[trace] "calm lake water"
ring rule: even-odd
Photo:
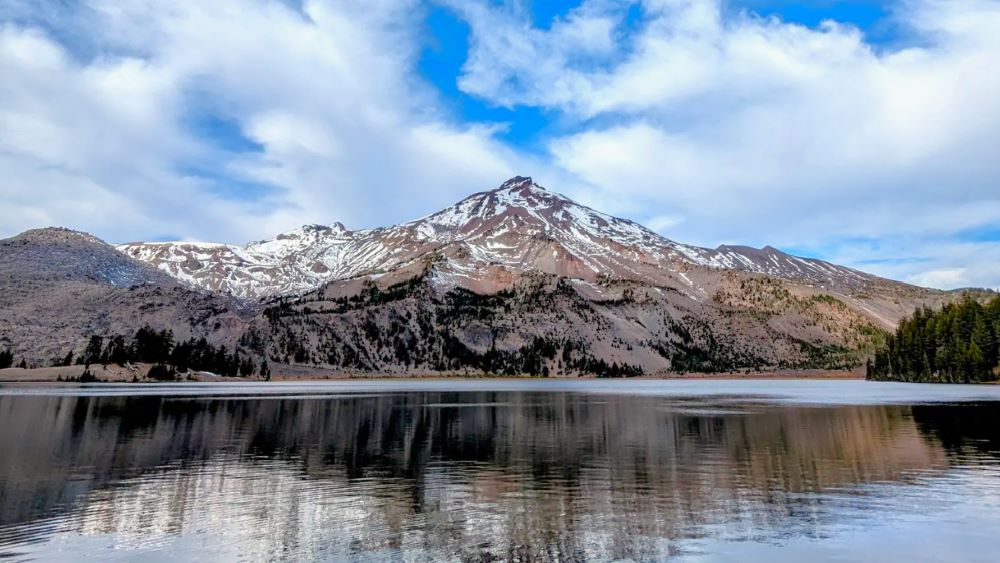
[[[304,560],[421,561],[569,560],[816,561],[996,561],[1000,552],[1000,386],[936,386],[848,381],[378,381],[334,383],[243,385],[0,386],[0,559],[57,561]]]

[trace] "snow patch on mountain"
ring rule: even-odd
[[[598,212],[539,186],[528,177],[515,177],[493,190],[476,193],[447,208],[411,222],[384,228],[351,231],[339,222],[331,226],[307,225],[268,240],[252,242],[244,246],[209,243],[173,242],[124,244],[116,247],[129,256],[148,263],[193,286],[247,298],[304,293],[330,281],[386,272],[424,260],[440,272],[441,281],[458,285],[462,280],[491,275],[499,268],[521,274],[536,271],[592,281],[603,277],[637,280],[655,285],[676,285],[691,289],[689,277],[673,273],[681,266],[733,269],[804,281],[813,285],[859,287],[875,277],[817,260],[794,257],[767,246],[763,249],[723,245],[715,250],[676,243],[636,223]]]

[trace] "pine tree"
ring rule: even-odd
[[[997,356],[997,347],[996,336],[993,329],[993,323],[988,320],[984,310],[976,317],[971,337],[971,341],[977,346],[981,353],[982,357],[976,367],[977,372],[981,374],[990,372],[995,363],[991,360]]]
[[[118,334],[110,339],[105,350],[105,355],[108,363],[123,365],[129,362],[132,352],[125,342],[125,338]]]
[[[984,305],[968,297],[959,303],[946,304],[940,311],[917,310],[913,316],[902,321],[894,334],[887,339],[885,346],[874,355],[868,377],[872,379],[889,379],[909,381],[970,382],[993,381],[1000,377],[1000,297],[996,297]]]
[[[92,364],[101,363],[103,354],[103,338],[99,336],[95,335],[91,336],[83,356],[83,360],[85,364]]]
[[[14,358],[12,350],[0,351],[0,369],[5,369],[11,367],[13,363],[13,358]]]

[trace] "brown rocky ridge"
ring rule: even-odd
[[[438,213],[394,227],[352,231],[339,224],[329,227],[312,225],[246,246],[200,243],[132,243],[113,247],[83,233],[54,229],[35,230],[0,242],[0,349],[13,345],[15,356],[40,366],[71,351],[80,352],[91,335],[131,334],[141,326],[173,330],[177,338],[202,337],[258,360],[268,359],[275,373],[401,374],[526,374],[556,376],[622,375],[819,368],[856,368],[898,320],[917,308],[958,298],[959,293],[916,287],[818,260],[795,257],[775,249],[728,246],[710,249],[673,242],[635,223],[602,214],[538,186],[530,178],[516,177],[494,190],[477,193]]]

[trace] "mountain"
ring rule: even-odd
[[[0,274],[5,290],[15,289],[18,282],[32,282],[42,284],[69,282],[127,288],[144,284],[161,285],[170,285],[175,283],[172,277],[141,262],[133,260],[112,248],[106,243],[89,234],[62,228],[47,228],[30,230],[11,238],[0,241]]]
[[[494,373],[566,376],[593,374],[609,376],[688,371],[739,371],[787,368],[844,368],[862,365],[901,318],[917,308],[956,300],[956,293],[916,287],[822,261],[792,256],[770,247],[722,246],[713,250],[674,242],[630,221],[606,215],[538,186],[529,178],[515,177],[494,190],[476,193],[437,213],[401,225],[367,230],[312,225],[244,246],[209,243],[130,243],[113,248],[85,234],[56,230],[33,231],[3,242],[0,272],[7,280],[0,298],[0,338],[12,340],[42,361],[78,347],[88,334],[126,334],[145,324],[174,330],[178,337],[201,336],[257,360],[267,359],[278,373],[430,374]]]
[[[106,243],[88,234],[59,228],[47,228],[28,231],[0,242],[0,349],[12,347],[16,358],[28,358],[33,365],[47,363],[71,350],[81,350],[90,335],[129,334],[147,324],[158,329],[170,329],[179,337],[201,336],[236,337],[238,332],[226,333],[244,325],[248,309],[231,298],[194,290],[153,267],[130,258]]]
[[[532,271],[593,281],[607,277],[694,288],[685,271],[690,268],[720,268],[765,274],[838,289],[856,289],[885,281],[858,271],[817,260],[794,257],[769,247],[760,250],[747,247],[722,246],[714,250],[676,243],[633,222],[605,215],[538,186],[530,178],[514,177],[495,190],[478,193],[430,216],[393,227],[352,231],[338,223],[332,226],[308,225],[266,241],[253,242],[245,246],[190,242],[132,243],[118,246],[123,253],[152,265],[193,286],[245,298],[292,295],[313,290],[330,281],[384,273],[429,259],[442,260],[448,265],[437,269],[441,283],[485,289],[504,284],[500,281]]]

